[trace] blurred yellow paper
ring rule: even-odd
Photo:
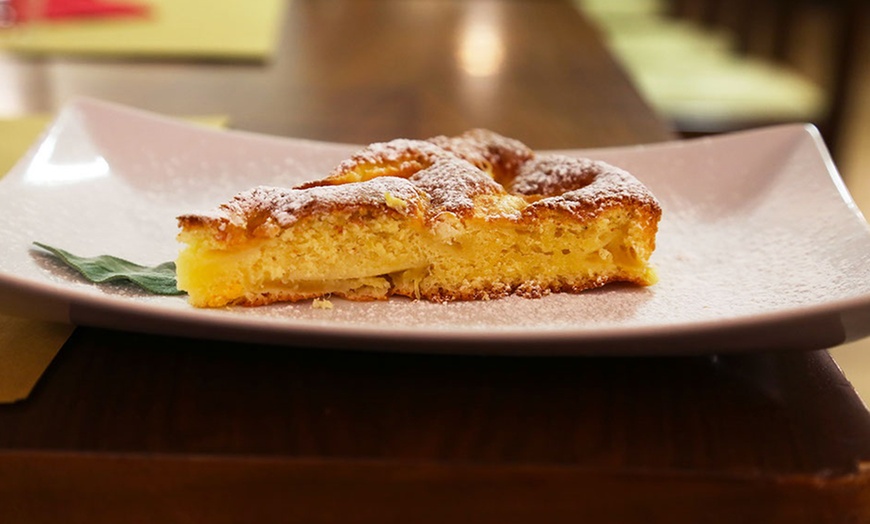
[[[47,116],[30,116],[14,119],[0,119],[0,179],[8,172],[37,138],[50,121],[51,117]]]
[[[74,330],[74,326],[0,315],[0,404],[16,402],[27,398],[40,377]],[[0,119],[0,180],[13,167],[50,123],[52,118],[48,115],[34,115],[12,119]],[[191,117],[187,120],[214,127],[225,127],[229,119],[225,115]],[[0,234],[4,225],[0,224]]]
[[[199,58],[264,61],[271,55],[277,42],[286,4],[284,0],[140,0],[136,2],[150,6],[148,17],[123,17],[45,21],[30,22],[0,33],[0,48],[23,53],[154,57]]]
[[[11,403],[27,398],[38,380],[63,345],[76,328],[72,325],[51,323],[40,321],[16,318],[0,315],[0,403]]]

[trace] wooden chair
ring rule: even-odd
[[[676,121],[678,128],[688,134],[720,132],[785,121],[810,121],[818,127],[835,157],[838,151],[844,116],[850,105],[850,89],[860,64],[858,53],[859,37],[866,21],[868,4],[862,0],[673,0],[669,8],[671,16],[676,19],[692,21],[702,27],[728,31],[735,36],[735,54],[745,61],[757,63],[764,74],[751,81],[757,90],[768,90],[768,95],[781,97],[794,107],[795,113],[788,116],[765,110],[761,107],[743,111],[735,111],[731,117]],[[824,20],[824,42],[806,43],[799,28],[810,22],[818,23]],[[806,74],[806,63],[800,63],[809,50],[824,67],[812,75]],[[790,91],[774,83],[790,77]]]
[[[824,2],[805,0],[629,0],[576,0],[579,8],[600,25],[611,48],[649,101],[684,135],[692,136],[731,131],[785,122],[812,122],[819,128],[833,154],[837,153],[843,116],[849,105],[849,87],[858,67],[857,47],[862,21],[864,0],[840,0]],[[796,28],[807,19],[808,14],[823,13],[828,20],[826,47],[820,58],[826,67],[821,75],[807,74],[795,61],[807,49]]]

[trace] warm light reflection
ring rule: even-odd
[[[6,57],[0,56],[0,87],[0,116],[13,115],[24,113],[27,109],[25,93],[25,84],[22,73],[22,67]]]
[[[105,159],[99,156],[94,156],[91,160],[84,162],[65,162],[55,156],[56,137],[48,135],[35,154],[30,168],[26,174],[26,181],[31,184],[38,185],[65,185],[109,176],[109,166]]]
[[[492,19],[487,17],[474,17],[464,26],[460,37],[457,58],[460,66],[469,76],[482,77],[494,75],[500,70],[505,58],[505,47],[502,37]]]

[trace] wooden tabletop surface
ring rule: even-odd
[[[496,522],[858,522],[870,519],[870,416],[827,352],[758,353],[726,356],[639,358],[545,358],[446,356],[282,347],[194,340],[79,327],[26,402],[0,406],[0,522]],[[22,111],[52,111],[73,95],[87,95],[171,114],[228,114],[234,128],[280,135],[355,143],[456,133],[471,127],[488,127],[541,148],[579,148],[655,142],[674,138],[667,126],[648,108],[600,42],[599,35],[565,2],[539,0],[296,0],[289,3],[278,53],[268,64],[203,63],[1,57],[16,74],[0,81],[20,96]]]

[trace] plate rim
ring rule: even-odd
[[[467,329],[457,332],[427,327],[421,333],[412,326],[398,326],[394,331],[384,331],[382,327],[357,324],[305,324],[303,319],[279,329],[277,317],[225,315],[220,331],[261,332],[284,339],[273,343],[283,345],[310,345],[307,339],[322,342],[334,341],[347,348],[351,338],[369,342],[442,344],[455,342],[472,346],[459,351],[493,353],[485,348],[501,344],[546,343],[585,345],[598,345],[636,343],[645,340],[695,339],[759,329],[773,324],[798,325],[831,316],[870,313],[870,293],[817,304],[806,304],[724,319],[702,319],[685,322],[601,327],[591,330],[541,326],[537,327],[503,326],[487,329]],[[42,302],[54,304],[49,320],[95,325],[91,318],[97,313],[113,313],[117,316],[160,319],[180,314],[183,320],[203,328],[216,325],[213,318],[219,310],[202,315],[200,310],[153,309],[150,304],[94,291],[91,287],[59,286],[48,280],[36,280],[0,270],[0,288],[21,296],[31,296]],[[0,183],[0,191],[23,172],[41,143],[55,128],[68,111],[92,108],[112,111],[211,134],[227,134],[251,140],[266,140],[278,143],[308,143],[347,149],[358,145],[290,137],[282,137],[237,130],[217,130],[124,105],[80,97],[66,104],[27,152]],[[711,142],[743,135],[791,130],[809,135],[821,157],[828,175],[849,210],[863,222],[866,234],[870,235],[870,228],[848,191],[817,129],[810,124],[782,124],[711,137],[601,148],[558,150],[598,154],[612,154],[626,151],[641,152],[654,148],[681,148],[693,142]],[[289,334],[302,335],[300,344],[288,343]],[[584,354],[583,348],[576,348],[571,354]],[[65,309],[67,318],[58,318],[59,312]],[[161,332],[140,327],[134,331]],[[844,328],[842,343],[850,340]],[[732,351],[747,350],[736,346]],[[195,338],[211,338],[200,334]]]

